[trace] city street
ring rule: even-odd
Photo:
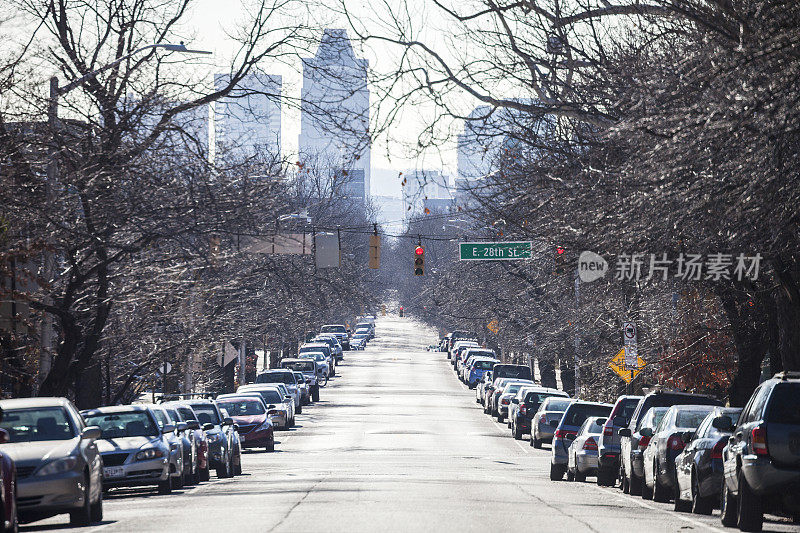
[[[105,522],[85,531],[378,531],[608,531],[720,531],[718,511],[710,518],[672,512],[672,504],[659,504],[623,495],[619,489],[600,488],[593,483],[550,482],[548,478],[549,451],[530,448],[527,441],[513,441],[506,427],[484,416],[474,401],[474,394],[456,379],[442,352],[425,352],[425,347],[436,340],[436,333],[410,318],[379,318],[376,339],[366,351],[346,352],[339,376],[322,391],[322,401],[298,415],[298,428],[279,434],[275,453],[248,452],[244,458],[244,476],[213,481],[171,496],[159,496],[152,492],[113,493],[105,500]],[[57,531],[66,524],[64,515],[21,528],[26,531]],[[776,523],[766,519],[764,531],[799,531],[787,523]]]

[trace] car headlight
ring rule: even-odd
[[[150,448],[139,451],[136,455],[134,459],[138,461],[149,460],[162,457],[164,456],[164,452],[160,449],[156,448]]]
[[[74,469],[78,462],[78,458],[73,456],[54,460],[41,467],[36,473],[37,476],[45,476],[63,473]]]

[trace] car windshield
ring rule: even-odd
[[[323,345],[311,346],[304,346],[299,349],[299,353],[314,352],[320,352],[326,355],[326,356],[330,355],[330,347],[324,344]]]
[[[552,397],[552,393],[540,392],[528,392],[525,397],[524,403],[531,409],[536,409],[548,398]],[[548,410],[557,411],[564,411],[570,402],[566,399],[560,402],[555,400],[551,400],[550,407]],[[561,409],[555,409],[553,405],[561,405]]]
[[[710,411],[711,410],[695,411],[687,411],[681,410],[677,412],[674,427],[687,428],[691,428],[695,429],[699,427]]]
[[[164,409],[172,420],[176,422],[185,421],[179,414],[175,409],[168,408],[164,408]]]
[[[767,422],[771,423],[780,424],[800,425],[800,383],[779,383],[774,389],[770,402],[771,406],[769,410]]]
[[[313,361],[297,361],[293,362],[283,362],[282,365],[285,368],[290,368],[296,371],[304,372],[313,372],[315,366]]]
[[[367,337],[367,333],[358,332],[352,336],[354,337],[352,338],[357,339],[365,338]]]
[[[75,431],[63,407],[48,407],[46,408],[18,409],[4,411],[0,427],[9,432],[9,443],[39,441],[68,440],[75,437]]]
[[[480,361],[476,361],[473,366],[474,369],[487,370],[491,370],[496,363],[497,362],[491,361],[482,360]]]
[[[255,399],[243,399],[231,400],[226,399],[217,401],[219,407],[224,409],[228,412],[230,416],[249,416],[265,414],[265,409],[261,402]]]
[[[519,391],[519,389],[524,385],[522,384],[510,384],[505,387],[504,394],[513,394]]]
[[[495,358],[495,356],[494,352],[486,350],[486,351],[482,350],[478,351],[479,350],[471,350],[473,349],[469,350],[469,355],[471,356],[484,357],[488,357]]]
[[[269,372],[258,375],[256,379],[256,383],[274,383],[295,384],[296,380],[291,372]]]
[[[158,428],[153,420],[146,411],[132,411],[128,412],[108,413],[101,413],[90,415],[85,417],[87,425],[101,427],[101,439],[109,439],[129,437],[141,437],[154,436],[158,435]]]
[[[572,404],[566,412],[562,421],[562,425],[575,426],[580,426],[588,417],[593,416],[607,417],[610,414],[611,406],[606,406],[587,404]]]
[[[219,417],[217,412],[213,405],[209,404],[194,404],[192,407],[197,416],[197,420],[202,424],[209,423],[219,425],[220,423]]]
[[[179,406],[178,411],[183,419],[186,421],[192,420],[196,420],[196,416],[194,412],[191,408],[185,407],[180,407]]]
[[[558,412],[564,412],[568,408],[571,403],[571,400],[567,398],[561,399],[554,399],[550,398],[552,399],[547,400],[545,405],[543,406],[545,410],[549,411]]]
[[[531,379],[531,371],[529,367],[520,365],[497,365],[494,369],[495,374],[499,377],[504,377],[520,379]]]
[[[659,408],[655,409],[650,409],[646,415],[642,419],[639,427],[642,428],[647,427],[652,428],[656,428],[660,423],[666,413],[667,408]]]
[[[322,327],[320,330],[321,333],[346,333],[347,331],[344,325],[327,325]]]
[[[173,423],[168,416],[163,410],[159,409],[152,409],[153,413],[160,428],[164,428],[164,425]]]
[[[623,425],[627,426],[630,422],[634,412],[639,403],[639,399],[626,399],[621,401],[615,412],[615,417],[620,416],[624,417],[625,422]]]

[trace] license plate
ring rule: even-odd
[[[124,477],[124,467],[105,467],[103,470],[104,477],[109,478]]]

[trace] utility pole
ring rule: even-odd
[[[580,385],[580,358],[579,354],[580,344],[580,336],[578,322],[578,314],[580,311],[580,301],[579,297],[580,279],[576,268],[575,285],[575,297],[576,313],[575,328],[574,351],[574,365],[575,397],[579,399]]]

